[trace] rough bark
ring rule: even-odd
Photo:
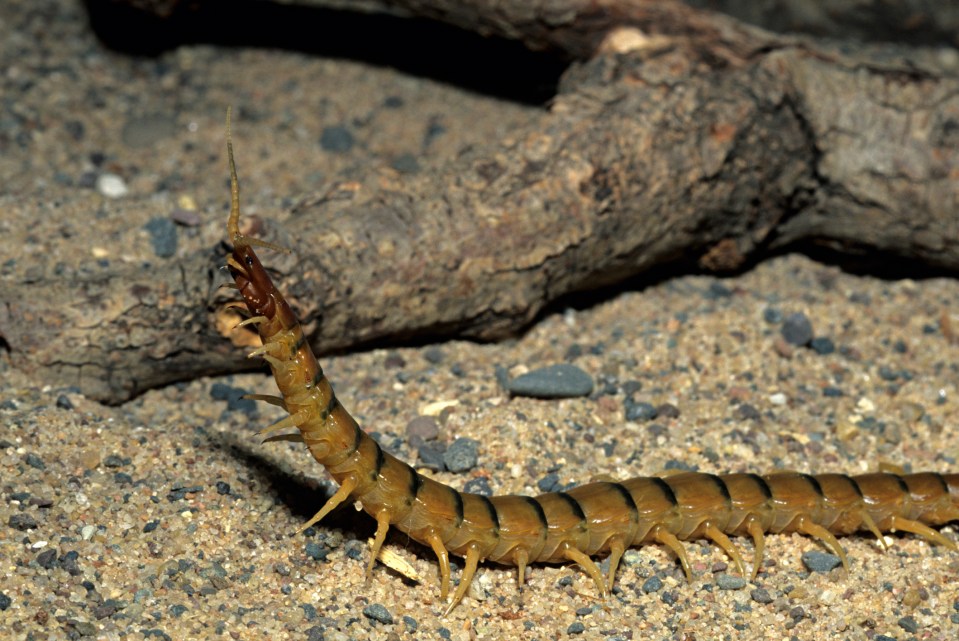
[[[916,44],[959,46],[959,12],[952,3],[933,0],[899,0],[895,2],[875,2],[864,8],[861,0],[698,0],[652,2],[640,0],[299,0],[276,0],[281,4],[298,4],[341,10],[438,19],[468,30],[523,40],[531,45],[559,47],[572,54],[581,53],[612,26],[632,20],[636,26],[654,27],[658,33],[689,33],[703,26],[694,19],[697,13],[685,14],[683,5],[720,12],[771,31],[804,33],[850,40],[873,41],[883,40]],[[163,19],[174,17],[180,12],[189,19],[190,14],[216,4],[210,0],[87,0],[89,4],[126,7]]]
[[[733,269],[754,253],[802,240],[826,242],[845,249],[880,250],[949,269],[959,269],[959,81],[901,60],[855,59],[746,28],[729,29],[731,21],[722,17],[712,30],[698,29],[696,37],[657,36],[628,27],[611,31],[590,60],[571,67],[542,129],[516,133],[510,142],[472,149],[451,163],[446,173],[386,182],[378,175],[365,175],[298,206],[284,228],[268,222],[268,236],[294,248],[294,254],[265,256],[303,319],[312,343],[323,352],[385,338],[460,336],[494,339],[523,328],[547,303],[567,293],[613,283],[680,256],[695,257],[708,269]],[[26,369],[42,370],[46,381],[77,386],[86,395],[108,402],[119,402],[148,388],[181,379],[249,367],[239,350],[217,333],[229,321],[213,291],[223,254],[221,248],[192,256],[175,268],[147,275],[128,270],[78,283],[43,282],[11,288],[0,294],[0,335]],[[704,26],[715,18],[686,9]]]

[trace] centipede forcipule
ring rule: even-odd
[[[576,562],[604,596],[612,590],[620,561],[627,547],[658,543],[673,551],[690,581],[693,573],[682,541],[704,537],[721,547],[741,574],[755,578],[762,560],[766,533],[797,532],[818,539],[848,567],[848,558],[835,536],[870,531],[885,546],[883,532],[903,531],[956,551],[957,544],[933,528],[959,519],[959,474],[921,473],[910,474],[876,473],[863,475],[780,473],[762,475],[742,473],[720,475],[688,472],[662,477],[638,477],[619,482],[602,481],[536,496],[506,495],[489,497],[460,491],[426,477],[387,452],[363,430],[336,397],[315,356],[294,313],[261,264],[253,247],[280,248],[239,232],[239,190],[227,115],[231,200],[228,233],[234,247],[226,262],[250,317],[240,324],[256,326],[263,344],[250,355],[262,357],[271,368],[281,396],[254,396],[284,408],[290,415],[262,431],[266,434],[294,427],[315,459],[324,466],[340,488],[300,530],[315,524],[344,502],[357,502],[377,523],[367,568],[369,574],[391,526],[434,551],[439,561],[441,598],[447,599],[451,585],[450,554],[465,558],[460,581],[446,609],[447,614],[463,599],[481,560],[517,567],[517,583],[522,587],[528,564],[539,562]],[[751,572],[728,536],[749,536],[754,546]],[[593,557],[608,554],[609,569],[605,577]]]

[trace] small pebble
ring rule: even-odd
[[[221,495],[229,495],[231,492],[231,487],[229,483],[222,481],[217,481],[215,485],[217,493]]]
[[[837,555],[816,551],[808,551],[802,554],[802,562],[810,571],[823,573],[828,572],[841,564],[841,560]]]
[[[437,439],[440,433],[439,425],[436,419],[431,416],[417,416],[408,423],[406,427],[406,435],[408,440],[418,437],[424,441],[429,441]]]
[[[446,469],[444,458],[446,450],[445,446],[441,443],[437,442],[427,442],[417,448],[418,460],[418,465],[434,470],[441,471]]]
[[[103,173],[96,178],[95,186],[98,192],[102,195],[109,198],[119,198],[128,194],[129,190],[123,178],[118,175],[111,173]]]
[[[767,589],[763,588],[757,588],[750,591],[750,596],[752,600],[758,603],[764,604],[768,604],[773,602],[773,597],[769,593]]]
[[[96,531],[96,527],[92,525],[85,525],[81,530],[81,538],[86,541],[88,541],[92,539]]]
[[[37,555],[36,561],[39,566],[45,569],[51,569],[55,567],[57,562],[57,551],[51,548],[44,551]]]
[[[58,560],[60,566],[73,576],[79,576],[82,572],[79,566],[79,553],[71,550],[60,556]]]
[[[170,219],[176,224],[187,227],[195,227],[201,225],[203,221],[198,212],[194,210],[177,207],[170,214]]]
[[[3,593],[0,593],[0,611],[4,611],[8,609],[12,603],[12,599],[7,595]]]
[[[493,496],[493,491],[486,477],[479,477],[469,481],[464,485],[463,490],[464,492],[486,496]]]
[[[763,317],[765,321],[770,324],[777,324],[781,323],[783,319],[783,315],[782,311],[777,308],[770,307],[765,309],[763,313]]]
[[[649,421],[655,419],[658,415],[658,411],[656,407],[649,403],[645,402],[638,402],[628,397],[624,402],[625,417],[626,421]]]
[[[398,172],[406,174],[414,174],[420,172],[420,166],[416,156],[409,152],[405,152],[394,158],[390,164],[391,167]]]
[[[731,297],[733,293],[728,287],[721,282],[717,281],[713,281],[703,295],[708,300],[716,300]]]
[[[560,489],[559,475],[555,472],[551,472],[547,474],[537,482],[537,486],[540,491],[545,493],[548,492],[558,491]]]
[[[335,153],[344,153],[350,151],[354,145],[354,138],[352,134],[346,127],[340,126],[326,126],[321,133],[320,144],[323,150]]]
[[[157,529],[159,524],[159,520],[152,520],[145,524],[142,531],[145,533],[150,533]]]
[[[832,340],[827,337],[814,337],[810,343],[810,347],[818,354],[823,355],[833,354],[836,350],[835,345]]]
[[[392,624],[394,621],[390,612],[381,604],[374,603],[367,606],[363,609],[363,615],[370,619],[386,624]]]
[[[585,627],[582,622],[576,621],[570,625],[567,629],[567,634],[580,634],[585,631]]]
[[[804,346],[810,344],[813,338],[813,329],[811,323],[808,318],[804,313],[795,313],[786,317],[781,328],[782,337],[790,344],[798,346]]]
[[[19,512],[9,516],[8,525],[13,528],[20,531],[26,531],[37,527],[37,521],[30,514]]]
[[[31,467],[36,468],[34,469],[44,470],[46,466],[45,465],[42,460],[39,456],[33,453],[27,453],[24,457],[24,462]]]
[[[506,389],[514,395],[538,398],[567,398],[585,396],[589,395],[593,389],[593,380],[589,375],[577,366],[569,364],[558,364],[534,370],[509,381]]]
[[[155,255],[161,258],[168,258],[175,255],[177,247],[177,230],[173,221],[165,217],[154,217],[149,220],[143,228],[148,232]]]
[[[321,561],[326,559],[329,554],[329,550],[324,546],[312,541],[305,544],[305,554],[314,560]]]
[[[407,628],[410,632],[414,632],[418,629],[418,624],[415,618],[407,615],[403,615],[402,619]]]
[[[916,620],[913,616],[906,616],[898,619],[898,624],[901,628],[907,632],[914,634],[918,632],[919,626]]]
[[[450,472],[459,473],[467,471],[476,466],[478,461],[478,451],[479,445],[478,441],[468,438],[462,437],[456,439],[447,449],[443,456],[443,461],[446,467]]]
[[[315,606],[309,603],[302,603],[298,605],[304,612],[305,619],[308,621],[312,621],[316,619],[318,613]]]
[[[656,576],[652,576],[644,582],[641,589],[646,593],[656,592],[663,588],[663,583],[660,578]]]
[[[103,466],[110,468],[118,468],[130,463],[129,459],[126,460],[118,455],[114,454],[109,454],[103,461]]]
[[[736,413],[741,420],[761,420],[762,416],[758,409],[754,406],[747,403],[743,403],[737,408]]]
[[[716,576],[716,582],[720,589],[725,590],[737,590],[745,587],[747,582],[743,577],[731,575],[723,573]]]

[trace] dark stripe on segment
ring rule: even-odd
[[[500,525],[497,509],[488,496],[482,495],[476,495],[486,506],[490,517],[493,522],[493,530],[494,536],[499,537]]]
[[[860,486],[854,477],[845,474],[841,476],[843,476],[849,483],[861,499],[865,498]]]
[[[423,485],[423,478],[416,470],[409,466],[407,466],[411,474],[411,478],[409,486],[409,491],[411,500],[415,499]]]
[[[945,495],[949,495],[949,487],[942,474],[935,472],[928,472],[934,476],[938,480],[942,490]]]
[[[706,476],[712,480],[714,484],[724,499],[727,509],[732,505],[732,498],[727,485],[723,479],[719,476],[714,474],[706,474]]]
[[[382,448],[375,439],[371,439],[376,449],[376,456],[374,465],[374,469],[372,472],[371,477],[374,481],[378,478],[383,466],[384,466],[386,459]]]
[[[634,523],[638,522],[639,518],[638,509],[632,496],[626,487],[620,483],[614,482],[609,482],[610,487],[620,495],[627,507],[630,513],[630,521]]]
[[[557,495],[565,500],[568,504],[576,517],[585,524],[586,520],[586,516],[581,506],[577,500],[569,494],[565,492],[557,492]]]
[[[664,479],[659,477],[651,477],[652,482],[659,487],[665,497],[674,507],[678,507],[679,503],[672,489]]]
[[[819,482],[814,476],[807,474],[801,474],[800,476],[806,480],[808,484],[812,487],[814,492],[818,494],[821,498],[825,498],[825,495]]]
[[[895,474],[888,474],[895,478],[901,490],[904,494],[910,495],[911,493],[907,485],[902,476]]]
[[[311,386],[315,388],[320,385],[325,377],[321,367],[318,364],[317,370],[312,381]]]
[[[548,520],[542,506],[534,497],[522,496],[534,511],[545,531],[549,527]]]
[[[297,339],[293,346],[292,351],[294,355],[302,348],[306,341],[306,337],[301,330]]]
[[[459,491],[444,485],[444,487],[452,493],[454,504],[454,509],[456,517],[455,527],[460,527],[464,520],[464,506],[462,497]]]
[[[350,456],[358,450],[364,434],[358,424],[354,423],[354,441],[345,453],[345,456]]]
[[[749,473],[747,476],[755,483],[767,501],[772,500],[773,498],[773,493],[771,488],[766,480],[761,475],[753,473]]]

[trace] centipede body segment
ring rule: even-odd
[[[441,598],[446,599],[451,589],[450,554],[464,558],[464,570],[445,613],[461,602],[481,560],[516,566],[521,587],[530,562],[576,562],[605,596],[612,588],[621,558],[628,547],[651,543],[663,545],[675,554],[689,579],[693,579],[683,541],[704,537],[721,547],[741,574],[755,577],[762,559],[766,533],[798,532],[818,539],[848,566],[848,559],[835,536],[867,531],[883,540],[882,532],[903,531],[954,550],[957,544],[933,528],[959,519],[959,474],[922,473],[903,475],[880,473],[862,475],[781,473],[761,475],[685,473],[664,477],[640,477],[618,482],[593,482],[569,490],[532,496],[509,495],[489,497],[459,491],[425,476],[387,452],[361,428],[339,401],[316,359],[298,321],[258,259],[253,247],[282,248],[239,233],[239,190],[229,132],[229,111],[227,121],[232,196],[228,231],[233,247],[227,265],[250,316],[242,325],[256,325],[263,345],[251,353],[269,363],[281,396],[254,396],[284,408],[290,415],[265,430],[264,434],[295,427],[316,460],[325,467],[340,488],[300,530],[317,523],[343,502],[358,501],[377,523],[367,570],[368,574],[391,526],[433,550],[439,562]],[[729,536],[751,537],[754,549],[750,571]],[[592,557],[609,555],[609,570],[605,577]]]

